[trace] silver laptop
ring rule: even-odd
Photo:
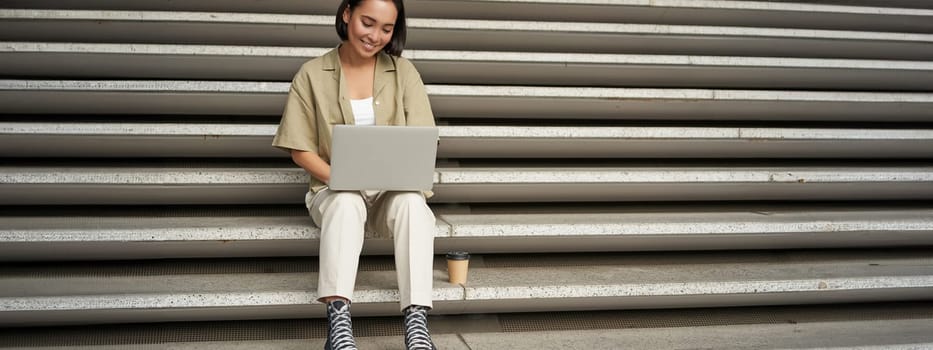
[[[336,125],[333,130],[331,161],[331,176],[328,188],[335,190],[392,190],[403,191],[430,190],[433,186],[435,164],[438,141],[438,129],[434,127],[392,126],[364,126]]]

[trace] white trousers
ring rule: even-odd
[[[432,307],[435,217],[421,192],[381,192],[335,191],[325,189],[316,194],[308,193],[306,203],[314,223],[321,228],[320,251],[319,255],[320,263],[318,294],[321,298],[335,296],[352,299],[365,230],[384,237],[392,236],[394,240],[395,258],[401,310],[411,305]]]

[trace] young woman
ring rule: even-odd
[[[417,192],[328,191],[330,145],[333,126],[339,124],[364,125],[405,125],[434,126],[434,117],[420,76],[410,61],[400,57],[407,36],[403,0],[343,0],[336,16],[335,26],[342,43],[335,49],[304,64],[293,79],[284,113],[272,145],[290,151],[293,161],[311,175],[311,188],[306,197],[306,204],[314,222],[321,230],[318,300],[326,304],[329,325],[326,349],[356,349],[349,312],[365,230],[381,236],[393,236],[401,309],[405,317],[407,349],[435,349],[426,325],[426,312],[432,308],[434,214],[425,202],[425,194]]]

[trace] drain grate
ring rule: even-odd
[[[51,278],[76,277],[126,277],[203,274],[291,273],[309,273],[318,272],[318,258],[255,258],[227,259],[188,259],[141,261],[70,262],[13,263],[0,265],[0,277],[28,277]],[[360,260],[359,271],[394,271],[394,258],[390,256],[368,256]]]
[[[182,342],[239,341],[304,339],[322,338],[326,336],[326,321],[322,318],[301,320],[236,321],[224,322],[169,323],[134,325],[119,325],[76,327],[63,327],[28,329],[8,329],[0,330],[0,348],[5,347],[89,346],[98,345],[156,344]],[[354,319],[354,331],[359,336],[399,336],[403,333],[400,318],[366,318]]]
[[[299,320],[274,320],[142,324],[12,329],[0,329],[0,348],[9,347],[93,346],[100,345],[158,344],[166,343],[191,342],[242,341],[271,340],[311,339],[326,337],[326,319],[301,319]],[[354,332],[358,337],[375,336],[401,336],[403,332],[401,317],[374,317],[370,318],[354,318]]]
[[[41,217],[193,217],[212,217],[289,216],[308,217],[308,211],[303,205],[220,205],[216,206],[200,205],[166,205],[162,206],[144,205],[111,206],[101,205],[76,205],[74,206],[0,206],[0,216]]]
[[[752,324],[771,324],[846,321],[860,320],[864,321],[877,320],[916,319],[933,318],[933,303],[900,303],[896,304],[834,305],[730,308],[608,311],[536,313],[505,314],[498,316],[503,332],[516,332],[643,328],[690,327]]]
[[[719,326],[724,325],[763,324],[910,319],[933,319],[933,302],[907,302],[901,303],[817,305],[691,309],[603,311],[524,313],[491,315],[433,316],[429,322],[434,333],[472,332],[518,332],[642,328]],[[0,329],[0,348],[15,347],[89,346],[174,343],[179,342],[206,342],[317,339],[326,337],[326,319],[318,319],[197,322],[22,328]],[[397,317],[354,317],[354,334],[359,337],[390,336],[403,336],[402,319]],[[476,322],[488,325],[477,329]],[[494,326],[488,326],[489,322],[498,323]]]

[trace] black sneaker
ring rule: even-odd
[[[328,332],[327,339],[325,345],[325,350],[357,350],[352,331],[352,327],[349,304],[341,300],[337,300],[327,304]]]
[[[427,327],[427,308],[422,306],[413,305],[405,309],[405,328],[406,332],[405,339],[407,350],[436,350],[436,347],[432,340]]]

